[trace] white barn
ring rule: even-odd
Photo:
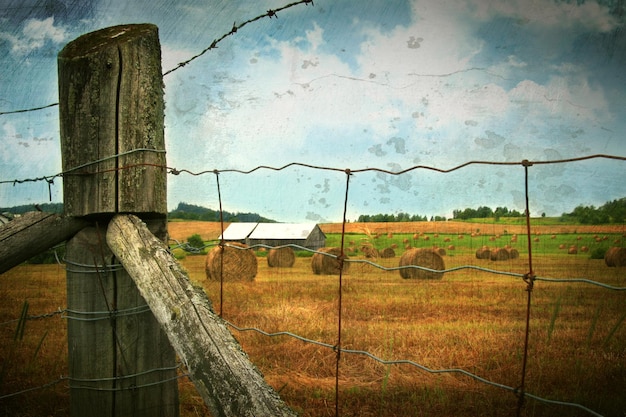
[[[235,241],[246,244],[250,246],[259,244],[273,247],[291,244],[298,245],[309,249],[316,250],[325,246],[326,240],[326,236],[317,224],[309,223],[231,223],[224,231],[224,241]]]

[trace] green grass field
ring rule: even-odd
[[[442,280],[403,280],[397,271],[386,271],[364,263],[353,263],[342,281],[342,348],[366,351],[385,360],[409,360],[433,369],[459,368],[500,384],[515,387],[520,385],[525,329],[527,286],[521,279],[468,268],[445,274]],[[626,291],[613,291],[584,283],[558,283],[537,281],[532,292],[531,326],[525,391],[549,399],[580,404],[606,416],[626,415]],[[339,407],[341,416],[515,416],[518,399],[513,393],[458,374],[430,374],[408,364],[384,365],[362,355],[342,353],[339,369]],[[203,286],[217,311],[223,310],[225,319],[241,327],[256,327],[267,332],[289,331],[315,341],[335,345],[338,334],[338,277],[313,275],[309,257],[298,257],[293,268],[268,268],[265,257],[258,257],[258,274],[253,282],[225,282],[221,301],[219,283],[205,280],[204,257],[188,255],[181,260],[192,280]],[[0,395],[40,386],[67,373],[65,320],[58,316],[27,322],[22,339],[16,337],[16,322],[27,299],[31,315],[49,313],[65,306],[65,269],[59,265],[22,265],[1,275],[0,352]],[[234,335],[282,398],[303,416],[331,416],[335,414],[335,351],[286,336],[271,337],[233,330]],[[377,236],[352,233],[346,236],[345,247],[367,242],[380,249],[396,244],[397,257],[374,260],[384,267],[395,267],[407,241],[414,247],[456,247],[445,254],[446,269],[466,265],[522,274],[528,272],[527,242],[523,234],[513,243],[509,232],[497,238],[483,231],[478,236],[436,233],[396,233]],[[616,286],[626,287],[625,268],[607,268],[602,259],[589,259],[593,249],[611,246],[622,234],[600,235],[587,234],[551,235],[532,236],[534,271],[538,277],[565,278],[585,278]],[[19,416],[68,416],[68,390],[65,381],[50,387],[0,401],[0,414]],[[521,414],[527,416],[586,416],[591,414],[576,408],[546,404],[528,398]],[[181,379],[181,416],[209,416],[189,380]],[[482,245],[499,246],[516,245],[521,258],[499,262],[475,259],[474,251]],[[559,245],[589,246],[589,252],[569,256]],[[330,232],[327,246],[340,246],[341,236]],[[354,260],[364,259],[359,250],[348,256]]]

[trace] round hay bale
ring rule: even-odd
[[[311,265],[313,273],[317,275],[339,275],[340,269],[340,262],[338,258],[341,254],[341,249],[337,247],[326,247],[318,250],[318,252],[314,254],[311,260]],[[343,273],[346,273],[349,269],[350,263],[344,261],[343,266]],[[344,259],[348,259],[347,255]]]
[[[438,271],[445,270],[445,263],[440,255],[429,249],[416,248],[408,251],[403,254],[400,259],[399,264],[400,267],[412,265],[423,267]],[[402,278],[407,279],[413,278],[422,279],[443,279],[443,272],[428,271],[416,268],[401,268],[399,271]]]
[[[396,256],[394,249],[390,247],[383,249],[380,253],[380,257],[383,258],[392,258]]]
[[[476,258],[479,259],[490,259],[490,249],[486,246],[484,246],[476,250]]]
[[[585,253],[589,251],[589,247],[587,246],[582,246],[581,248],[581,252],[584,252]]]
[[[513,248],[508,248],[510,249],[507,249],[509,253],[510,259],[518,259],[519,257],[519,252],[517,249]]]
[[[387,237],[388,238],[390,239],[393,238],[393,234],[392,232],[388,232]]]
[[[559,247],[560,250],[565,249],[566,245],[565,247],[565,244],[560,244]]]
[[[578,252],[578,250],[576,246],[574,245],[572,246],[570,246],[568,250],[568,254],[573,255],[577,254]]]
[[[494,248],[494,249],[490,251],[490,260],[495,261],[501,261],[508,260],[510,259],[510,255],[508,251],[506,249],[502,248]]]
[[[269,250],[267,257],[268,267],[293,267],[295,260],[295,254],[294,250],[290,247],[282,247],[280,248],[273,248]]]
[[[455,250],[455,245],[449,245],[448,248],[448,250]]]
[[[612,267],[619,267],[626,266],[626,248],[622,247],[612,247],[607,250],[605,257],[605,262],[607,266]]]
[[[446,250],[443,248],[437,247],[433,247],[433,251],[441,256],[445,256],[446,254]]]
[[[367,258],[378,258],[380,255],[378,249],[372,246],[363,246],[361,247],[361,251],[365,256]]]
[[[248,249],[247,245],[232,242],[223,247],[219,246],[214,247],[207,255],[205,265],[205,271],[207,279],[219,281],[223,278],[224,281],[252,281],[256,277],[258,267],[257,263],[257,259],[252,250]]]

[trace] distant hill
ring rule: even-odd
[[[168,213],[168,218],[171,219],[197,220],[206,221],[220,221],[220,212],[209,208],[180,202],[175,210]],[[266,218],[256,213],[232,213],[224,210],[222,214],[224,222],[263,222],[272,223],[277,221]]]
[[[14,214],[23,214],[28,212],[37,211],[41,211],[49,213],[56,213],[60,214],[63,213],[63,203],[43,203],[41,204],[37,204],[23,205],[11,207],[5,207],[7,208],[0,207],[0,213],[4,212],[8,212]]]
[[[204,207],[180,202],[176,209],[168,213],[168,219],[198,220],[205,221],[220,221],[220,216],[219,211]],[[24,205],[4,208],[0,208],[0,213],[7,212],[14,214],[22,214],[33,211],[41,211],[51,213],[63,213],[63,203],[43,203],[36,205]],[[266,222],[271,223],[277,221],[266,218],[256,213],[232,213],[224,210],[222,219],[226,222]]]

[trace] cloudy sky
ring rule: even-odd
[[[165,77],[167,165],[193,171],[234,169],[249,170],[261,165],[279,167],[292,162],[353,170],[373,167],[396,172],[418,165],[448,169],[472,160],[506,162],[559,160],[597,154],[626,155],[626,6],[622,0],[332,0],[315,0],[313,5],[298,5],[246,26],[201,57]],[[164,72],[200,52],[238,23],[290,3],[277,0],[137,0],[0,0],[0,113],[57,103],[57,54],[68,42],[85,33],[116,24],[153,23],[159,27]],[[398,213],[451,216],[452,210],[484,205],[524,210],[524,169],[520,166],[474,165],[446,174],[420,169],[398,176],[372,171],[351,176],[347,219],[356,219],[359,214]],[[345,173],[294,167],[278,172],[261,169],[249,175],[226,173],[219,175],[225,211],[253,211],[280,221],[341,221],[346,182]],[[531,214],[559,215],[580,204],[595,205],[626,196],[625,161],[596,159],[568,164],[536,165],[529,169]],[[37,111],[0,115],[0,181],[55,175],[61,170],[57,106]],[[169,175],[168,203],[171,210],[181,201],[218,208],[215,175]],[[62,200],[61,178],[49,186],[45,181],[23,185],[0,184],[0,206],[37,203]]]

